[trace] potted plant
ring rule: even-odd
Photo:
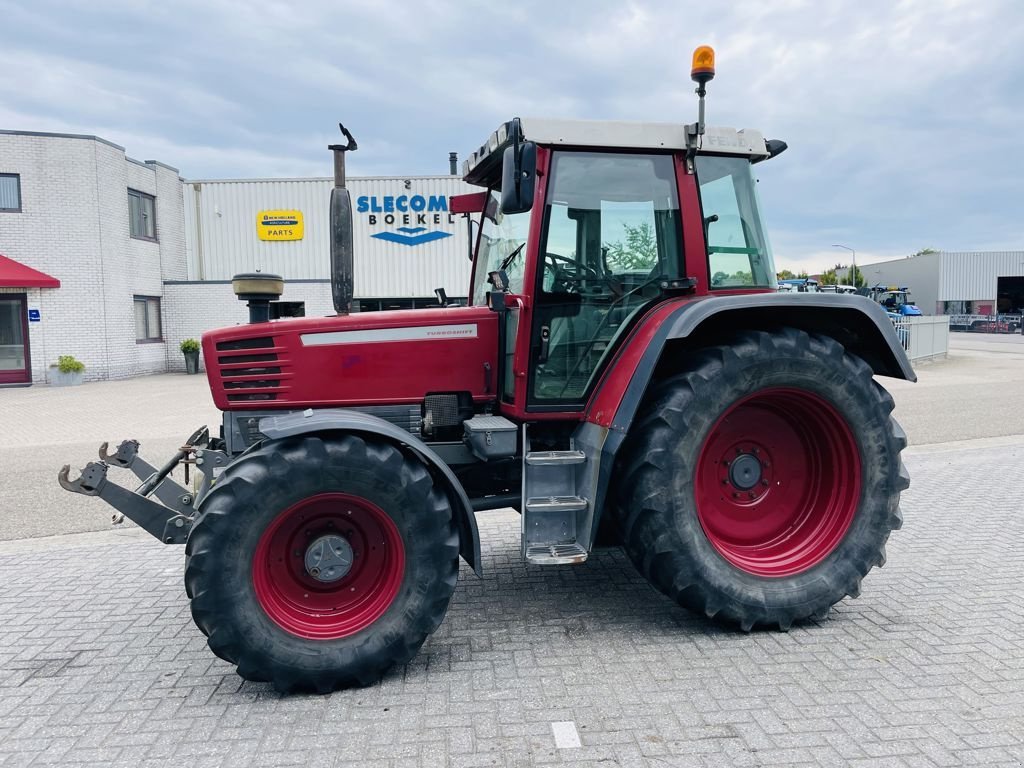
[[[83,380],[83,375],[85,368],[84,364],[71,355],[60,355],[56,364],[50,365],[50,382],[52,386],[73,386],[81,384]]]
[[[181,342],[180,347],[185,359],[187,374],[197,374],[199,371],[199,364],[200,342],[192,338],[188,338]]]

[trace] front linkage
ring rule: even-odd
[[[215,477],[229,463],[225,451],[210,449],[209,429],[205,426],[193,432],[185,444],[158,470],[139,456],[139,441],[125,439],[113,454],[108,453],[108,442],[99,447],[99,461],[86,464],[77,480],[69,480],[70,465],[64,465],[58,474],[59,484],[68,491],[101,498],[117,511],[112,522],[118,525],[126,517],[162,542],[168,544],[185,544],[195,518],[198,504],[211,487]],[[106,478],[110,466],[132,471],[143,482],[133,491],[127,490]],[[168,476],[179,463],[184,464],[188,485],[188,467],[193,464],[199,473],[198,486],[194,492],[174,481]]]

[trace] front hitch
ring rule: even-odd
[[[214,465],[221,468],[227,464],[227,456],[221,452],[203,448],[209,444],[209,432],[205,426],[191,435],[183,446],[160,468],[156,469],[138,455],[139,442],[135,440],[124,440],[113,454],[109,453],[109,443],[103,443],[98,450],[100,461],[88,463],[76,480],[70,480],[70,465],[64,465],[58,474],[58,483],[67,491],[101,498],[116,510],[112,520],[116,525],[126,517],[166,544],[185,543],[191,528],[198,500],[193,493],[170,478],[170,473],[179,463],[205,465],[204,461],[192,459],[192,455],[210,455],[212,460],[207,467],[199,466],[202,476],[200,499],[213,483]],[[110,466],[132,471],[143,483],[134,491],[130,491],[108,480],[107,473]],[[151,499],[151,495],[156,496],[160,503]]]
[[[94,496],[99,494],[99,489],[105,481],[107,466],[102,463],[90,462],[82,471],[80,477],[73,481],[69,481],[70,465],[64,465],[58,474],[58,482],[65,490],[85,495]]]

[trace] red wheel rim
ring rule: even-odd
[[[261,535],[253,561],[253,583],[257,601],[269,617],[284,630],[303,638],[326,640],[350,636],[369,626],[385,612],[394,600],[403,579],[405,562],[403,541],[395,524],[380,508],[365,499],[340,493],[326,493],[307,498],[280,513]],[[307,569],[307,557],[317,541],[343,541],[350,566],[343,576],[328,582],[316,579]]]
[[[856,515],[861,493],[861,461],[852,430],[834,406],[818,395],[802,390],[777,388],[762,390],[735,403],[713,426],[701,449],[695,476],[695,490],[698,518],[710,542],[725,559],[739,569],[758,576],[785,577],[806,571],[823,561],[841,542]]]

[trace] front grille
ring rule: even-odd
[[[227,400],[231,402],[274,401],[288,388],[287,381],[291,376],[287,360],[280,357],[284,349],[275,345],[275,339],[269,336],[220,342],[216,345],[218,364]]]
[[[217,345],[217,350],[220,351],[258,349],[272,347],[274,346],[274,341],[272,337],[256,337],[258,338],[242,339],[220,342]]]

